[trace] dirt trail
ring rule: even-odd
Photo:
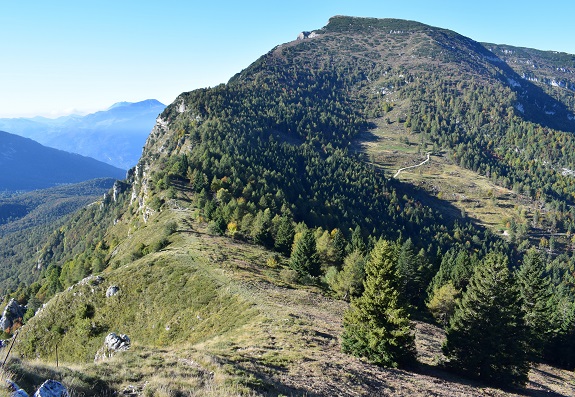
[[[397,178],[401,172],[406,170],[419,167],[429,162],[430,158],[431,152],[427,152],[427,158],[422,162],[416,165],[411,166],[402,168],[397,171],[393,178]]]

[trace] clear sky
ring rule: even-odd
[[[575,1],[563,0],[548,2],[501,0],[466,1],[348,0],[280,0],[255,1],[247,0],[220,1],[172,0],[100,0],[96,1],[28,0],[28,1],[0,1],[0,117],[28,117],[38,115],[54,117],[74,112],[83,113],[104,109],[119,101],[137,101],[154,98],[168,105],[182,92],[223,83],[276,45],[293,40],[300,31],[322,28],[331,16],[338,15],[409,19],[454,30],[477,41],[504,44],[575,53]]]

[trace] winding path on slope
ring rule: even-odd
[[[422,162],[416,165],[411,166],[402,168],[397,171],[393,177],[393,178],[397,178],[401,172],[406,170],[419,167],[429,162],[430,158],[431,152],[427,152],[427,158]]]

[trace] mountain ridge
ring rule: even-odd
[[[553,128],[572,126],[567,118],[560,123],[544,112],[554,107],[567,115],[574,109],[566,97],[529,82],[517,88],[508,80],[519,74],[480,44],[455,33],[413,22],[335,17],[317,36],[276,46],[225,85],[183,93],[157,117],[137,166],[129,170],[127,181],[58,230],[40,250],[43,277],[34,289],[20,289],[20,295],[52,300],[22,328],[16,348],[21,356],[54,361],[55,351],[115,388],[132,387],[143,393],[210,393],[215,388],[220,395],[372,395],[377,392],[410,395],[514,395],[516,390],[502,390],[444,372],[440,324],[416,323],[419,366],[410,370],[382,369],[341,352],[342,315],[359,292],[339,289],[337,282],[355,256],[357,267],[380,238],[391,240],[408,259],[401,269],[401,300],[410,301],[410,310],[430,322],[425,302],[448,282],[464,291],[474,270],[490,252],[502,255],[517,268],[531,243],[523,226],[573,231],[575,216],[569,208],[575,189],[572,179],[553,168],[572,163],[575,144],[570,132]],[[480,175],[498,189],[514,189],[540,204],[541,214],[522,212],[509,221],[509,238],[497,235],[455,207],[443,212],[424,203],[449,203],[433,178],[429,190],[419,183],[438,162],[463,171],[467,186],[476,181],[468,175]],[[572,291],[573,257],[567,239],[538,244],[550,275],[559,313],[575,313]],[[571,372],[534,365],[525,393],[573,394]],[[104,364],[90,364],[107,331],[133,335],[134,349]],[[389,160],[394,156],[413,159],[431,151],[429,163],[391,179]],[[562,341],[573,337],[574,318],[566,316],[554,343],[565,366],[574,367],[573,357]],[[294,258],[304,235],[315,241],[314,274]],[[477,203],[491,211],[511,205],[493,190],[488,202]],[[104,297],[108,285],[119,286],[120,296]],[[535,102],[520,111],[516,104],[529,99]],[[80,251],[75,257],[64,249],[72,247]],[[108,371],[111,365],[121,366],[126,371]],[[455,179],[455,170],[445,177]]]

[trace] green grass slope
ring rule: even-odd
[[[207,234],[206,224],[196,220],[196,210],[183,200],[176,209],[165,208],[150,218],[145,226],[130,234],[119,244],[109,270],[101,274],[102,280],[91,277],[57,295],[20,331],[11,362],[8,367],[15,379],[30,389],[42,379],[37,375],[61,377],[78,395],[110,395],[114,391],[132,395],[200,396],[261,395],[271,396],[288,395],[330,396],[385,395],[440,396],[463,395],[515,395],[449,375],[440,369],[442,332],[436,327],[421,323],[416,324],[419,365],[411,371],[379,368],[341,353],[339,338],[342,328],[341,317],[348,304],[332,298],[317,287],[294,284],[286,275],[282,258],[278,264],[267,259],[276,255],[256,246]],[[532,381],[524,392],[528,395],[538,395],[544,391],[565,395],[575,392],[574,374],[549,367],[540,367],[532,371]],[[93,363],[94,356],[108,332],[125,333],[131,338],[133,348],[102,362]],[[176,221],[178,230],[169,237],[169,246],[123,265],[139,246],[163,238],[167,224]],[[115,284],[121,289],[116,296],[105,298],[106,289]],[[111,232],[124,233],[130,226],[125,219]],[[55,368],[57,348],[60,367]]]

